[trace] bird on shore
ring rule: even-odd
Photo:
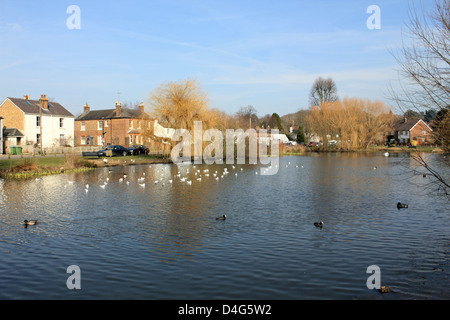
[[[34,225],[38,223],[38,221],[36,220],[24,220],[23,223],[23,225],[27,226],[30,225]]]
[[[319,221],[321,222],[314,222],[314,226],[317,227],[322,228],[323,224],[324,224],[323,221]]]
[[[398,209],[403,208],[408,208],[408,205],[407,204],[403,204],[399,202],[398,201],[397,206]]]
[[[215,220],[226,220],[227,216],[224,214],[223,216],[215,218],[217,219]]]

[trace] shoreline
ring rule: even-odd
[[[0,178],[7,180],[18,180],[35,178],[43,176],[67,173],[82,172],[87,172],[97,168],[135,165],[146,164],[172,163],[171,159],[167,159],[159,156],[137,156],[115,157],[98,158],[86,157],[75,155],[69,155],[67,156],[51,156],[35,158],[27,158],[29,157],[0,160]],[[103,159],[107,159],[106,163]]]
[[[99,158],[95,157],[84,157],[76,155],[55,156],[39,157],[27,157],[4,159],[0,159],[0,178],[10,180],[17,180],[35,178],[43,176],[66,173],[81,172],[87,172],[98,168],[150,164],[166,164],[173,163],[170,157],[166,157],[158,155],[115,157],[105,157]],[[280,152],[278,156],[302,156],[314,153],[369,153],[381,152],[406,153],[420,152],[438,154],[445,154],[444,150],[438,147],[422,147],[417,148],[399,147],[373,147],[365,150],[344,150],[335,148],[331,149],[309,148],[302,148],[302,150],[297,150],[293,149]]]

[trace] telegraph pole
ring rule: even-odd
[[[39,101],[40,112],[39,115],[40,113],[39,119],[40,117],[40,151],[42,157],[43,155],[43,146],[42,142],[43,138],[42,133],[42,120],[43,122],[42,115],[42,100]]]

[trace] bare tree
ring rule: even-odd
[[[236,116],[239,123],[242,128],[250,128],[254,127],[258,125],[258,121],[257,110],[251,105],[246,106],[248,107],[242,107],[236,112]]]
[[[316,106],[320,107],[323,103],[328,102],[334,102],[338,100],[337,89],[335,82],[331,78],[325,79],[318,77],[315,81],[311,89],[309,97],[310,101],[310,106]]]
[[[402,48],[393,53],[400,67],[399,74],[403,81],[400,85],[400,89],[390,88],[389,96],[401,110],[415,109],[419,111],[432,109],[439,112],[448,110],[450,105],[450,9],[450,0],[435,0],[434,11],[428,12],[422,8],[420,14],[413,6],[410,11],[410,20],[403,38]],[[447,126],[449,122],[447,117],[435,133],[437,141],[441,142],[445,151],[449,152],[450,135]],[[443,189],[448,188],[448,184],[436,170],[429,167],[418,154],[412,154],[416,161],[424,167],[440,184]]]

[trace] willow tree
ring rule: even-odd
[[[353,98],[345,98],[341,101],[323,103],[320,107],[312,106],[310,114],[310,122],[316,133],[322,136],[326,142],[328,136],[338,135],[341,148],[350,150],[357,149],[367,149],[370,145],[374,143],[379,135],[386,131],[393,121],[393,115],[389,107],[382,102]]]
[[[189,79],[184,80],[167,82],[161,85],[154,90],[150,95],[149,102],[152,108],[152,114],[160,122],[167,124],[168,127],[176,129],[183,129],[192,130],[194,126],[194,121],[201,121],[210,122],[211,120],[208,113],[209,101],[207,96],[197,80]]]
[[[151,93],[149,99],[149,103],[152,109],[151,113],[154,118],[166,128],[175,129],[184,129],[192,133],[194,130],[194,125],[196,121],[201,121],[202,125],[202,130],[206,130],[212,128],[218,129],[223,127],[219,111],[215,109],[210,109],[208,96],[196,79],[186,79],[179,81],[172,81],[162,84]],[[166,138],[162,138],[164,143],[173,147],[177,142]]]

